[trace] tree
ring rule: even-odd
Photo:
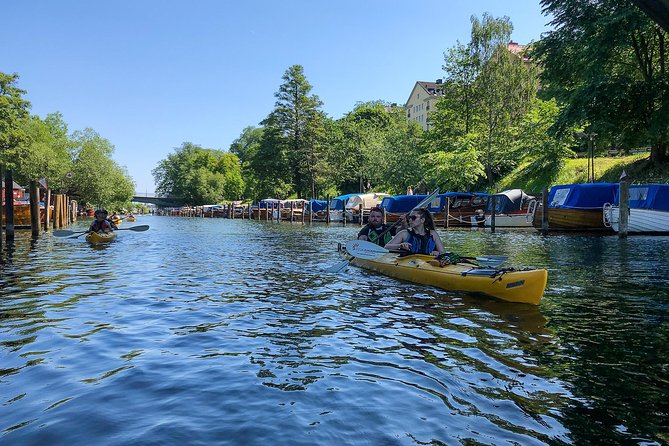
[[[192,143],[184,142],[181,147],[177,149],[164,160],[160,161],[157,167],[152,172],[157,183],[156,193],[167,196],[180,198],[192,205],[200,205],[216,203],[226,200],[238,200],[244,189],[239,158],[234,154],[212,149],[205,149]]]
[[[483,133],[486,139],[486,174],[489,186],[494,184],[493,166],[507,164],[502,142],[506,136],[505,131],[524,113],[535,96],[538,86],[536,73],[532,66],[525,66],[522,58],[507,49],[513,27],[508,17],[495,19],[484,13],[482,20],[472,17],[472,37],[470,45],[480,71],[475,82],[475,87],[479,92],[479,106]]]
[[[669,69],[667,33],[649,19],[627,0],[542,0],[544,12],[555,17],[551,23],[555,29],[545,34],[537,46],[534,56],[540,59],[543,67],[542,78],[542,91],[548,97],[555,96],[562,106],[558,121],[558,129],[564,133],[571,126],[590,123],[590,131],[598,133],[598,140],[606,144],[651,145],[651,160],[658,164],[669,162],[669,119]]]
[[[241,173],[245,184],[244,195],[245,198],[258,199],[258,177],[253,167],[253,163],[257,156],[262,142],[264,129],[250,126],[244,129],[239,137],[233,141],[228,151],[234,154],[239,158],[241,165]]]
[[[128,203],[134,194],[134,184],[125,170],[116,163],[111,157],[115,147],[107,140],[88,127],[82,131],[75,132],[72,136],[73,150],[73,161],[72,176],[66,179],[64,185],[65,191],[72,196],[77,197],[83,203],[94,206],[121,207]]]
[[[305,76],[301,65],[293,65],[287,69],[283,77],[283,83],[275,95],[276,99],[275,108],[270,115],[262,124],[274,131],[267,134],[270,138],[280,137],[283,141],[274,142],[283,145],[288,161],[292,177],[291,180],[299,197],[315,196],[319,185],[321,175],[324,169],[323,160],[324,121],[326,117],[320,109],[322,103],[316,95],[310,95],[312,88]]]
[[[0,72],[0,164],[3,164],[10,168],[13,168],[17,159],[16,150],[29,139],[26,133],[26,121],[29,116],[29,111],[30,103],[21,97],[26,92],[16,86],[17,81],[19,76],[16,74],[10,75]]]

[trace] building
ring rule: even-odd
[[[430,110],[433,110],[436,102],[439,97],[444,96],[442,79],[437,79],[436,82],[417,81],[405,105],[407,113],[407,119],[417,121],[425,131],[429,130],[429,121],[428,117]]]

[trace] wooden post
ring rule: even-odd
[[[66,224],[64,225],[68,226],[71,222],[70,207],[70,199],[66,194],[65,197],[65,201],[66,205],[64,211],[65,209],[65,218]]]
[[[359,222],[361,227],[364,225],[363,220],[364,222],[363,206],[362,202],[360,205],[359,203],[359,218],[360,222]]]
[[[253,216],[252,211],[252,203],[249,203],[248,208],[248,219],[251,220]]]
[[[491,232],[495,233],[495,225],[496,205],[496,195],[493,194],[491,197],[492,204],[491,207],[492,212],[491,213]],[[484,215],[484,220],[485,218],[485,213]]]
[[[346,226],[346,202],[343,202],[342,205],[342,226]]]
[[[8,243],[14,240],[14,217],[13,194],[13,176],[11,170],[7,169],[4,174],[5,190],[5,220],[6,240]]]
[[[39,197],[39,193],[38,182],[35,180],[31,180],[29,184],[30,206],[30,213],[31,233],[33,238],[38,238],[40,233],[40,218]]]
[[[443,198],[447,199],[446,200],[446,204],[445,223],[445,229],[449,229],[450,206],[450,197],[447,196]]]
[[[234,203],[230,203],[229,207],[230,209],[230,218],[233,219],[235,218],[235,214],[234,216],[235,211],[235,207]]]
[[[308,204],[309,212],[309,224],[312,225],[313,223],[313,203],[311,200]]]
[[[302,215],[301,222],[303,226],[305,222],[305,215],[307,208],[307,204],[310,202],[302,202]]]
[[[53,218],[54,222],[54,229],[60,229],[61,225],[60,224],[60,194],[55,194],[54,199],[54,214]]]
[[[77,219],[78,209],[78,202],[75,200],[71,200],[72,210],[72,222],[75,223],[76,223]]]
[[[628,234],[629,218],[630,209],[629,208],[629,183],[625,177],[619,182],[619,229],[618,234],[619,238],[626,238]]]
[[[542,193],[542,234],[547,235],[549,230],[548,211],[549,213],[548,204],[548,188],[543,188]],[[535,209],[535,217],[536,215],[536,207]]]
[[[331,220],[330,217],[330,212],[331,208],[330,205],[330,197],[328,194],[326,197],[326,224],[329,225]]]
[[[272,211],[273,209],[273,203],[271,203],[267,202],[266,205],[265,210],[266,208],[266,221],[269,221],[270,219],[270,203],[272,206]]]
[[[294,201],[291,201],[290,204],[290,222],[293,223],[294,215]]]

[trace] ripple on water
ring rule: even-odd
[[[669,266],[667,238],[640,238],[621,241],[614,237],[538,236],[533,232],[450,231],[442,236],[452,250],[472,255],[505,254],[512,265],[549,267],[549,285],[541,307],[514,305],[398,281],[351,267],[339,274],[323,274],[324,268],[338,261],[333,246],[354,236],[358,227],[329,227],[202,219],[142,217],[140,223],[152,225],[147,233],[122,232],[114,244],[95,250],[81,240],[44,238],[33,244],[21,236],[5,256],[0,279],[0,442],[10,444],[106,444],[169,443],[206,444],[226,442],[237,444],[542,444],[647,441],[667,439],[665,396],[669,388],[666,346]]]

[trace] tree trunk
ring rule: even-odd
[[[667,149],[668,145],[666,137],[662,136],[655,143],[651,148],[651,152],[650,159],[656,167],[660,167],[661,165],[665,164],[669,161],[669,157],[667,154]]]

